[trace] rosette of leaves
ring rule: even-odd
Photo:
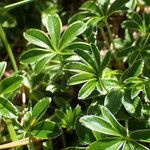
[[[101,20],[105,20],[106,19],[113,14],[119,11],[125,10],[128,8],[124,5],[130,0],[117,0],[113,1],[109,0],[97,0],[99,1],[94,2],[96,1],[86,1],[86,2],[82,4],[80,8],[81,12],[75,14],[70,20],[70,22],[72,22],[76,20],[81,19],[88,20],[89,23],[93,24],[97,23]]]
[[[116,87],[117,81],[114,79],[108,79],[103,79],[103,73],[110,61],[111,55],[110,51],[108,52],[103,60],[101,60],[100,53],[100,52],[97,47],[93,44],[91,44],[91,53],[89,53],[79,49],[74,52],[81,58],[81,62],[71,62],[65,65],[65,69],[69,70],[70,71],[77,72],[77,74],[76,74],[69,79],[68,82],[69,85],[74,85],[84,83],[84,84],[80,90],[78,96],[79,99],[84,99],[88,97],[96,88],[100,94],[106,94],[107,92],[107,88],[106,90],[105,84],[109,80],[109,82],[113,88],[114,83]],[[109,74],[111,71],[108,70]],[[105,80],[105,82],[104,84],[104,80]]]
[[[115,13],[119,11],[127,10],[128,8],[124,5],[130,0],[113,0],[115,1],[109,0],[99,0],[95,1],[94,0],[90,1],[87,1],[81,5],[80,9],[81,11],[70,18],[69,22],[73,22],[77,20],[83,20],[86,22],[87,22],[89,28],[88,29],[86,33],[86,35],[88,38],[88,39],[94,34],[92,33],[98,30],[98,28],[99,28],[103,37],[107,47],[111,47],[110,46],[109,42],[110,43],[112,42],[114,47],[114,45],[113,38],[110,27],[108,23],[108,18],[114,14]],[[104,30],[104,27],[106,27],[108,34],[109,37],[108,38]],[[96,29],[92,28],[95,27]],[[92,40],[91,40],[92,42],[94,41]],[[109,39],[111,40],[108,40]]]
[[[60,74],[62,71],[63,66],[67,57],[73,54],[73,51],[68,48],[74,41],[77,37],[79,35],[86,29],[86,24],[80,21],[75,22],[67,27],[63,33],[62,32],[62,23],[58,15],[48,15],[47,17],[46,24],[46,28],[48,32],[48,35],[42,31],[37,29],[31,29],[27,30],[24,34],[25,39],[31,43],[39,47],[37,47],[30,49],[22,54],[21,58],[21,62],[27,64],[29,64],[34,63],[35,65],[34,70],[36,74],[40,73],[45,67],[50,71],[53,76]],[[80,46],[80,41],[79,44]],[[81,44],[82,46],[82,41]],[[51,65],[46,65],[49,64]]]
[[[138,130],[134,131],[129,131],[127,127],[126,128],[121,125],[117,120],[106,107],[102,106],[99,106],[101,111],[101,116],[91,115],[83,116],[80,120],[81,124],[88,128],[94,132],[99,132],[97,133],[104,135],[96,141],[89,145],[86,149],[89,150],[97,150],[101,149],[104,150],[108,149],[117,150],[146,150],[150,149],[140,143],[143,142],[149,143],[150,141],[149,135],[150,131],[149,129]]]
[[[64,111],[62,110],[56,110],[56,115],[59,119],[60,120],[59,123],[62,128],[66,128],[68,130],[66,131],[71,131],[75,128],[76,122],[79,117],[81,113],[81,108],[78,104],[73,110],[71,106],[67,105]]]

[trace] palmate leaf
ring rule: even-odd
[[[91,45],[91,50],[92,54],[89,53],[89,51],[84,51],[79,49],[75,50],[75,53],[80,57],[82,62],[72,62],[65,65],[65,70],[76,72],[78,73],[70,78],[68,82],[71,86],[72,85],[78,84],[86,82],[82,87],[79,92],[78,97],[79,99],[83,99],[87,97],[96,89],[101,93],[99,94],[105,95],[107,92],[106,88],[105,90],[105,85],[103,84],[102,73],[105,68],[109,63],[110,59],[110,53],[106,54],[106,59],[105,57],[101,63],[100,53],[96,45],[92,44]],[[103,69],[101,67],[102,65]]]

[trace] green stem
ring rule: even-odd
[[[33,2],[33,0],[25,0],[23,1],[18,2],[11,4],[7,5],[3,7],[0,7],[0,12],[6,11],[5,12],[20,6],[30,2]]]
[[[109,48],[109,43],[107,39],[107,37],[105,33],[103,28],[101,26],[100,28],[101,32],[105,42],[106,42],[107,47]]]
[[[10,58],[10,60],[15,71],[18,71],[17,65],[15,59],[14,55],[13,54],[12,50],[9,43],[8,42],[5,32],[2,27],[0,23],[0,36],[2,40],[2,42],[3,42],[8,54]]]
[[[17,136],[15,131],[14,128],[12,121],[9,119],[5,119],[5,123],[6,121],[7,128],[9,132],[10,137],[12,141],[16,141],[17,140]]]
[[[110,27],[108,23],[107,19],[108,18],[104,19],[105,23],[108,33],[110,39],[113,45],[113,49],[115,49],[115,45],[112,34]]]
[[[62,143],[64,148],[66,148],[66,144],[65,137],[63,131],[62,132],[62,136],[61,134],[62,139]]]
[[[125,120],[125,128],[127,132],[127,136],[129,136],[128,124],[128,120],[129,119]]]

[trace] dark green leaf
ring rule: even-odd
[[[142,60],[138,60],[136,61],[130,65],[128,69],[122,74],[121,79],[122,81],[130,77],[136,77],[140,74],[142,73],[144,65],[144,61]]]
[[[32,49],[30,50],[29,50],[25,52],[21,55],[21,62],[24,63],[32,63],[40,60],[44,58],[49,56],[50,58],[51,54],[50,51],[49,51],[42,49]]]
[[[93,68],[93,70],[95,70],[96,72],[97,68],[94,61],[90,55],[82,50],[75,50],[75,51],[83,60],[85,62]]]
[[[45,139],[54,138],[60,135],[61,133],[61,132],[60,128],[56,125],[57,124],[51,121],[42,121],[44,122],[40,122],[36,124],[35,125],[31,130],[31,134],[35,137],[41,139]]]
[[[31,29],[27,30],[24,34],[25,39],[29,41],[31,43],[44,48],[48,48],[48,50],[51,46],[50,40],[46,34],[42,31],[37,29]]]
[[[150,135],[149,137],[150,133],[150,129],[142,129],[144,130],[139,130],[132,132],[131,131],[130,137],[137,141],[146,142],[150,143]]]
[[[139,118],[141,117],[141,113],[142,105],[141,101],[139,97],[135,97],[134,99],[131,99],[131,95],[130,92],[126,91],[124,94],[123,104],[128,113],[134,117]]]
[[[122,10],[123,7],[125,7],[125,4],[130,0],[115,0],[110,7],[109,10],[108,14],[110,15],[111,14],[117,11]]]
[[[0,117],[11,118],[16,118],[18,113],[16,107],[10,102],[6,99],[2,97],[0,97]]]
[[[101,66],[101,72],[106,68],[109,63],[111,59],[111,52],[109,50],[106,55],[102,61]]]
[[[145,82],[145,90],[146,96],[149,100],[150,98],[150,81],[146,81],[148,82]]]
[[[96,46],[97,45],[91,44],[91,50],[94,57],[95,63],[97,67],[98,70],[102,69],[101,68],[101,63],[100,56],[100,52]]]
[[[21,85],[23,80],[22,76],[18,75],[14,76],[13,76],[5,79],[0,82],[0,94],[4,94],[12,92],[19,88]]]
[[[139,30],[140,27],[138,26],[140,25],[135,22],[130,20],[126,20],[128,21],[124,21],[122,24],[123,27],[126,28],[134,29]]]
[[[118,112],[122,105],[122,97],[123,99],[122,91],[120,90],[113,90],[108,94],[107,95],[105,98],[104,105],[114,114],[116,114]]]
[[[38,120],[42,117],[48,108],[51,101],[52,100],[48,98],[44,98],[38,101],[38,102],[34,107],[32,111],[32,113],[33,119]]]

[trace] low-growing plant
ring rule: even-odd
[[[68,150],[80,150],[84,149],[91,150],[148,150],[150,141],[150,107],[149,103],[150,95],[150,68],[149,64],[150,38],[150,15],[147,8],[148,2],[145,0],[141,1],[135,0],[95,0],[80,2],[79,11],[69,18],[66,16],[70,16],[64,8],[61,9],[63,2],[55,1],[46,1],[40,6],[41,1],[28,0],[15,3],[0,7],[0,37],[1,49],[6,50],[10,60],[6,61],[8,57],[0,57],[0,145],[0,149],[8,149],[15,148],[19,150],[28,149],[32,149],[57,150],[61,149]],[[23,44],[24,50],[18,57],[20,61],[14,57],[14,52],[15,48],[9,41],[9,35],[5,29],[6,25],[2,18],[6,15],[11,14],[11,10],[24,4],[28,5],[29,1],[41,15],[41,21],[37,24],[41,24],[41,28],[33,28],[27,29],[24,27],[22,34],[24,38]],[[9,27],[15,28],[16,24],[10,24]],[[68,24],[65,23],[68,19]]]

